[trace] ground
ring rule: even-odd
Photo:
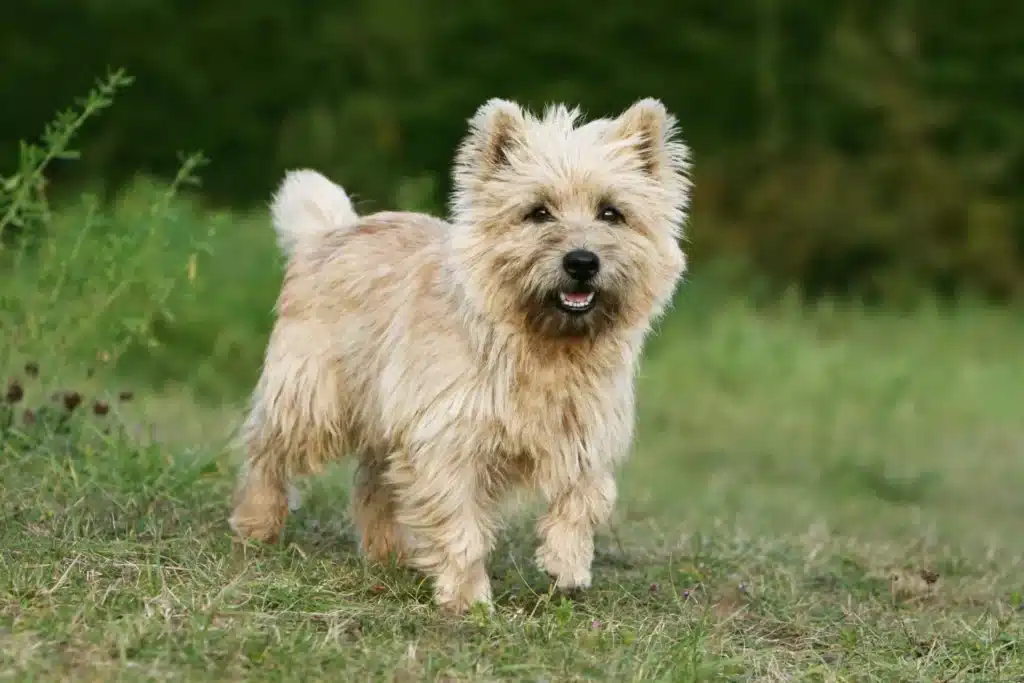
[[[614,520],[599,536],[593,588],[572,600],[556,594],[532,564],[534,508],[513,515],[490,564],[498,609],[456,620],[438,612],[420,575],[359,558],[346,511],[349,467],[301,484],[306,498],[278,546],[235,543],[225,522],[238,455],[229,441],[254,375],[276,278],[269,227],[260,226],[267,249],[232,249],[230,266],[182,257],[180,271],[198,283],[209,272],[209,290],[176,303],[180,317],[163,317],[162,347],[126,355],[118,370],[96,372],[53,351],[75,343],[38,321],[93,320],[74,304],[91,291],[85,286],[8,315],[3,370],[24,392],[9,390],[0,442],[0,680],[789,681],[1024,681],[1024,419],[1024,323],[1018,313],[968,306],[953,312],[924,310],[905,315],[828,307],[807,310],[786,302],[760,307],[728,294],[702,292],[699,273],[689,281],[647,353],[640,380],[639,429],[634,455],[621,474],[622,498]],[[29,274],[6,305],[35,301]],[[221,335],[196,352],[183,330]],[[66,424],[59,417],[75,399],[51,393],[74,389],[84,397]],[[236,321],[249,298],[256,298],[250,329]],[[96,415],[95,399],[105,400],[106,414]]]
[[[558,596],[532,566],[531,509],[515,517],[491,563],[498,611],[453,621],[431,606],[429,587],[414,573],[367,564],[356,555],[346,510],[347,469],[305,484],[306,501],[278,547],[233,544],[225,522],[234,461],[227,439],[241,408],[205,405],[185,389],[138,393],[129,403],[111,396],[111,413],[97,417],[86,399],[68,436],[8,436],[1,463],[0,678],[13,679],[345,680],[952,681],[1024,680],[1022,585],[1024,449],[1022,328],[996,313],[899,317],[847,312],[779,313],[726,304],[670,318],[644,364],[637,450],[622,476],[623,500],[613,524],[600,536],[594,588],[573,601]],[[24,407],[45,402],[46,366],[39,379],[25,377]],[[148,429],[96,434],[96,427],[120,421]]]

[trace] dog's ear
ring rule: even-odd
[[[666,109],[662,102],[653,98],[645,98],[635,103],[612,122],[611,133],[614,138],[627,143],[638,157],[643,170],[662,181],[668,181],[681,175],[685,175],[689,168],[689,149],[678,137],[676,120]]]
[[[522,143],[526,122],[526,115],[520,106],[513,102],[497,98],[493,98],[484,103],[469,121],[469,132],[459,149],[456,161],[456,167],[459,175],[467,175],[478,178],[486,178],[508,163],[510,152],[518,145]]]

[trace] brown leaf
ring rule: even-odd
[[[15,379],[11,379],[7,387],[6,398],[7,402],[14,404],[19,402],[24,396],[24,391],[20,383]]]
[[[63,403],[65,407],[69,412],[73,412],[82,402],[82,396],[76,391],[68,391],[63,394]]]

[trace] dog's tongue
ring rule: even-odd
[[[564,296],[567,302],[575,304],[583,304],[587,303],[590,297],[590,293],[565,293]]]

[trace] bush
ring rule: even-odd
[[[815,144],[771,148],[756,156],[713,161],[698,184],[694,238],[698,259],[727,256],[745,263],[779,289],[797,283],[809,299],[838,295],[872,303],[912,304],[934,295],[947,299],[965,296],[1005,301],[1024,295],[1024,223],[1021,219],[1022,195],[999,186],[1013,175],[1013,159],[1019,159],[1021,147],[1007,147],[996,154],[965,150],[955,155],[939,144],[959,122],[952,104],[932,96],[915,76],[927,67],[916,50],[901,43],[909,27],[894,18],[873,41],[860,23],[848,18],[837,25],[826,61],[832,101],[842,103],[857,125],[847,154]]]
[[[70,145],[85,123],[110,106],[115,95],[131,82],[119,70],[108,75],[75,107],[62,112],[45,128],[40,144],[22,144],[17,173],[0,179],[0,272],[5,285],[0,292],[0,327],[5,331],[0,344],[0,365],[9,368],[40,358],[72,368],[88,361],[93,366],[114,366],[124,354],[138,348],[155,349],[161,344],[156,332],[161,323],[176,316],[171,303],[181,306],[194,277],[195,261],[206,245],[182,225],[183,203],[177,196],[180,189],[197,181],[193,173],[204,162],[201,155],[186,157],[171,184],[135,186],[128,201],[105,206],[94,196],[85,193],[78,202],[54,211],[47,197],[47,170],[54,161],[78,158]]]

